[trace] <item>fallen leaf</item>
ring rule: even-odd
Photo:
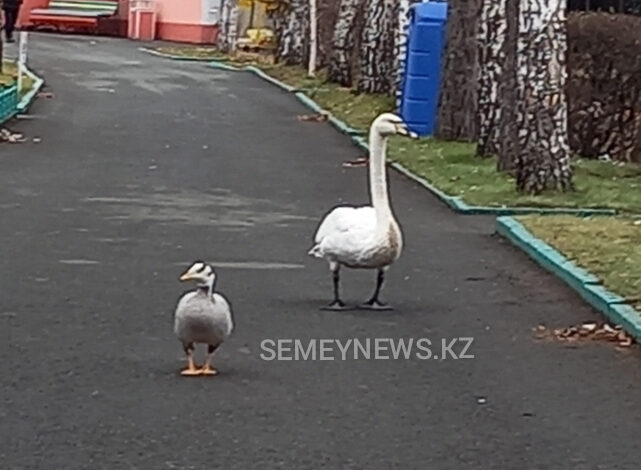
[[[323,113],[319,113],[310,115],[298,115],[298,120],[300,121],[313,122],[324,122],[328,120],[329,114],[327,113],[321,112]]]
[[[636,341],[623,328],[620,324],[613,326],[607,323],[599,324],[592,322],[586,322],[577,326],[572,326],[562,329],[558,328],[553,330],[552,334],[556,339],[566,342],[575,342],[579,340],[601,341],[618,343],[619,347],[629,347]],[[537,339],[543,337],[547,328],[543,325],[538,325],[535,329]]]
[[[18,133],[14,133],[6,129],[0,129],[0,141],[4,142],[13,143],[19,143],[26,142],[26,140],[22,134]]]
[[[355,160],[345,162],[341,165],[344,167],[359,167],[366,166],[368,163],[369,159],[367,158],[362,157]]]

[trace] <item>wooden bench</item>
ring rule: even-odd
[[[35,26],[49,26],[90,29],[95,29],[98,25],[99,19],[112,16],[117,12],[118,6],[118,0],[51,0],[47,8],[40,8],[31,10],[29,17],[29,22]]]

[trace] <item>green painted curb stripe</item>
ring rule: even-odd
[[[630,334],[634,335],[637,340],[641,341],[641,314],[628,304],[613,304],[608,306],[609,315],[608,316],[614,323],[620,325]]]
[[[254,66],[245,66],[245,69],[253,73],[261,78],[278,87],[288,92],[295,92],[295,88],[269,75],[262,70]]]
[[[623,327],[629,333],[641,341],[641,313],[636,311],[624,298],[607,290],[594,275],[579,267],[545,242],[537,238],[516,220],[510,217],[498,217],[496,221],[496,231],[525,252],[540,265],[560,278],[574,290],[587,302],[612,322]]]
[[[0,119],[0,124],[4,124],[19,114],[26,112],[35,99],[37,94],[44,84],[44,80],[27,68],[25,68],[25,74],[29,76],[34,82],[31,90],[26,94],[15,104],[15,108],[8,114],[4,118]],[[17,96],[17,85],[14,85],[15,91]]]
[[[451,196],[449,196],[426,180],[416,175],[397,162],[393,162],[390,166],[400,173],[416,182],[432,193],[448,206],[453,209],[459,211],[461,206],[460,198]]]
[[[161,52],[151,49],[143,47],[141,47],[137,49],[148,54],[169,59],[178,61],[195,62],[212,62],[212,58],[207,58],[191,56],[182,56],[165,53]]]
[[[216,69],[221,69],[229,71],[239,71],[243,69],[241,69],[236,67],[219,61],[210,61],[207,65],[208,67]]]
[[[360,136],[365,135],[363,131],[353,128],[344,122],[338,119],[334,115],[330,115],[328,121],[336,128],[343,133],[352,136]]]
[[[300,101],[306,106],[312,110],[317,113],[326,112],[323,108],[322,108],[305,94],[301,92],[296,92],[298,93],[295,93],[296,98]]]

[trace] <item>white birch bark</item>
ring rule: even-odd
[[[478,96],[478,135],[477,155],[482,157],[498,155],[500,143],[501,112],[500,87],[504,71],[505,57],[505,46],[507,31],[507,23],[506,0],[483,0],[479,26],[478,49],[479,58],[478,81],[479,85]]]
[[[523,115],[522,125],[518,133],[520,151],[516,156],[517,187],[522,193],[537,194],[547,189],[566,191],[572,189],[572,171],[570,163],[570,149],[568,141],[568,110],[565,90],[567,79],[567,62],[566,0],[520,0],[519,21],[519,31],[517,43],[517,89],[520,93],[521,108]]]
[[[394,86],[395,71],[394,40],[393,30],[395,21],[393,17],[395,0],[369,0],[366,7],[365,24],[362,41],[360,59],[360,76],[357,88],[360,92],[379,93],[391,93]]]
[[[309,22],[309,7],[308,0],[292,0],[284,11],[284,16],[281,28],[277,53],[277,60],[289,65],[304,65],[305,61]]]
[[[316,73],[316,69],[318,50],[318,29],[317,6],[317,0],[309,0],[309,11],[310,15],[309,19],[310,23],[309,31],[310,36],[309,40],[310,48],[308,68],[308,74],[310,77],[314,77]]]
[[[328,80],[349,88],[353,83],[352,71],[353,31],[355,22],[358,12],[363,0],[340,0],[338,15],[334,28],[333,39],[333,46],[328,69]]]

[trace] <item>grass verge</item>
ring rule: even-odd
[[[418,141],[403,139],[392,139],[389,150],[389,159],[401,164],[413,173],[427,180],[451,196],[460,196],[469,205],[499,207],[524,207],[603,208],[614,209],[626,213],[641,213],[641,166],[577,159],[573,162],[576,191],[568,193],[547,192],[536,196],[521,195],[515,191],[515,181],[510,175],[497,173],[495,159],[480,159],[475,157],[475,144],[441,141],[434,139],[422,139]],[[256,64],[255,65],[273,77],[304,92],[321,106],[352,127],[365,132],[374,118],[382,112],[394,110],[394,100],[388,96],[356,93],[351,89],[326,82],[322,71],[317,78],[307,78],[305,69],[295,66]],[[211,48],[185,46],[176,48],[157,48],[162,52],[194,57],[207,53],[212,60],[223,60],[236,65],[247,64],[247,60],[237,61]]]
[[[9,87],[13,85],[17,80],[18,76],[18,68],[16,62],[5,61],[3,64],[3,69],[0,75],[0,86],[5,87]],[[34,80],[26,74],[23,78],[23,88],[21,91],[21,96],[25,95],[33,88],[34,84]]]
[[[637,247],[641,246],[641,219],[618,217],[605,217],[583,218],[568,216],[521,216],[515,218],[521,223],[534,235],[552,246],[578,265],[587,270],[599,278],[607,289],[627,299],[641,313],[641,250]]]

